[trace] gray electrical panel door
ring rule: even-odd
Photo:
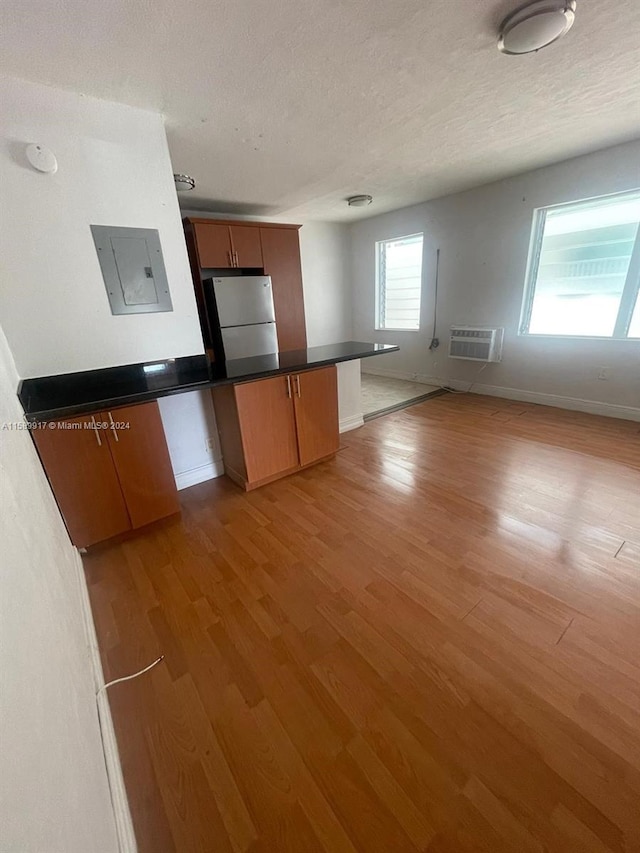
[[[172,311],[172,303],[157,229],[145,229],[90,225],[99,260],[112,313],[121,314]]]

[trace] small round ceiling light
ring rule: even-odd
[[[195,187],[195,179],[187,175],[183,174],[174,174],[174,179],[176,191],[180,192],[193,190]]]
[[[371,204],[373,200],[371,195],[364,194],[360,194],[347,198],[347,202],[349,206],[356,207],[365,207]]]
[[[525,5],[521,6],[503,20],[499,32],[498,47],[501,52],[510,55],[519,55],[535,52],[555,42],[568,32],[574,23],[576,6],[575,0],[530,0]]]

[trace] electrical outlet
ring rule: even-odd
[[[411,375],[413,381],[417,380],[418,375],[417,372],[413,372]]]
[[[608,380],[610,377],[610,367],[600,367],[597,377],[600,380]]]
[[[215,448],[215,440],[212,438],[208,438],[205,443],[206,448],[207,452],[211,453]]]

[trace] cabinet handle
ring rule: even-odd
[[[230,268],[234,266],[234,260],[233,255],[231,251],[228,251],[228,256]]]
[[[119,443],[119,439],[113,418],[111,412],[108,412],[108,414],[111,426],[111,429],[113,433],[115,441]]]
[[[300,379],[299,374],[295,376],[297,393],[298,398],[302,397],[301,396],[300,383]]]
[[[291,379],[290,375],[286,375],[287,385],[287,394],[288,398],[292,398],[291,387]]]
[[[234,251],[235,262],[235,266],[239,268],[239,264],[238,255],[237,251]]]
[[[98,446],[101,447],[102,445],[101,439],[99,433],[94,416],[92,416],[91,421],[91,425],[95,433],[96,438]]]

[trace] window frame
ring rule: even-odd
[[[640,224],[639,224],[620,301],[614,329],[611,335],[582,335],[543,333],[535,333],[529,331],[535,296],[547,211],[562,208],[585,206],[599,200],[621,198],[639,193],[640,187],[624,191],[534,208],[531,234],[526,268],[524,292],[518,331],[518,336],[537,338],[549,338],[570,340],[625,341],[636,342],[640,340],[638,336],[632,337],[628,333],[636,306],[640,301]]]
[[[421,332],[422,299],[424,286],[424,262],[425,232],[421,231],[375,241],[375,276],[374,289],[375,293],[374,314],[374,330],[382,332],[389,331],[407,333]],[[381,283],[381,258],[382,252],[381,247],[386,244],[418,237],[422,239],[419,298],[420,304],[418,310],[418,326],[414,329],[400,328],[380,325],[381,317],[380,310],[383,299]]]

